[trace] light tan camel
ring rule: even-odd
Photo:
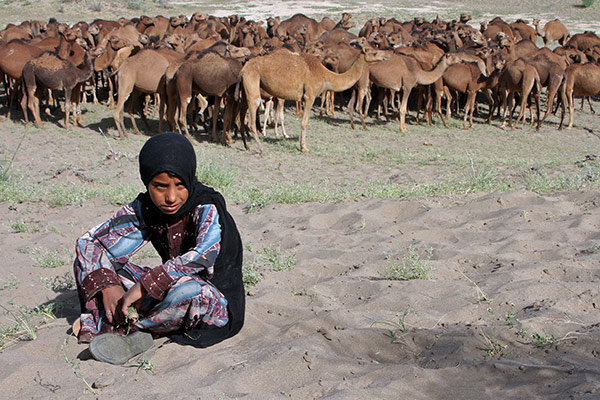
[[[291,53],[286,50],[279,50],[267,55],[253,58],[245,64],[240,74],[249,111],[249,125],[253,136],[262,153],[264,149],[258,138],[256,123],[256,113],[261,101],[261,89],[277,98],[288,100],[303,101],[303,113],[300,137],[300,151],[308,151],[306,144],[306,130],[312,106],[316,97],[326,90],[343,91],[353,86],[362,74],[368,63],[383,60],[387,57],[382,52],[378,52],[365,48],[350,70],[342,74],[337,74],[330,71],[314,56]]]
[[[154,49],[145,49],[132,56],[128,57],[121,65],[116,72],[118,87],[117,103],[113,115],[114,120],[121,138],[128,137],[123,122],[123,108],[127,99],[130,95],[132,96],[131,103],[129,107],[129,114],[136,134],[140,134],[139,130],[136,125],[132,110],[140,93],[152,94],[159,93],[160,98],[159,113],[160,117],[159,124],[159,129],[161,131],[166,97],[166,72],[170,65],[169,60]],[[142,120],[146,116],[142,114]]]
[[[540,20],[538,19],[533,19],[533,24],[536,30],[537,35],[541,36],[543,40],[545,46],[547,46],[554,41],[558,41],[560,45],[565,45],[569,37],[569,32],[567,28],[557,19],[547,22],[544,27],[540,30],[539,26]]]
[[[389,89],[393,92],[403,91],[398,111],[400,116],[400,128],[401,132],[407,132],[406,123],[406,116],[408,105],[408,99],[413,88],[419,85],[430,85],[437,81],[442,75],[449,65],[455,64],[461,62],[461,58],[452,53],[446,53],[439,60],[433,69],[429,70],[424,70],[416,59],[410,56],[401,54],[394,54],[389,60],[369,65],[369,76],[372,83],[383,89]],[[360,98],[358,105],[362,104]]]

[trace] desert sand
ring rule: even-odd
[[[91,359],[86,345],[78,345],[69,328],[79,314],[75,290],[52,291],[41,280],[70,273],[70,265],[44,269],[32,263],[31,248],[57,248],[68,258],[76,238],[91,226],[106,219],[117,207],[96,198],[75,206],[51,207],[42,202],[2,203],[0,210],[0,267],[2,271],[1,304],[31,308],[49,301],[62,304],[54,319],[31,316],[38,326],[36,340],[21,339],[3,349],[0,376],[1,398],[167,398],[181,399],[254,398],[329,398],[348,399],[381,398],[446,399],[598,398],[599,392],[598,334],[598,289],[600,253],[600,193],[593,191],[557,193],[545,196],[526,191],[457,196],[444,201],[358,198],[327,204],[273,204],[249,213],[243,204],[229,204],[244,241],[248,266],[261,254],[257,249],[276,246],[285,254],[295,256],[294,269],[276,272],[260,266],[263,279],[249,291],[245,326],[238,335],[211,348],[200,349],[160,339],[144,357],[153,365],[150,371],[140,368],[140,358],[132,360],[129,368],[104,364]],[[60,153],[93,167],[81,173],[48,174],[58,164],[48,155],[58,149],[58,140],[40,131],[25,138],[21,151],[16,163],[47,181],[78,184],[82,179],[109,174],[138,186],[135,158],[107,159],[89,144],[89,133],[68,134]],[[429,278],[403,281],[384,279],[386,268],[402,259],[411,248],[429,270]],[[136,152],[145,139],[140,137],[125,141],[111,140],[114,146]],[[40,227],[36,232],[16,232],[16,222]],[[3,130],[4,143],[17,143],[18,136]],[[4,312],[3,327],[11,317]]]
[[[1,186],[0,221],[0,321],[2,336],[0,359],[0,399],[416,399],[600,399],[600,288],[600,193],[596,186],[579,191],[558,191],[542,195],[520,188],[504,192],[483,192],[421,198],[384,199],[361,196],[321,203],[269,204],[262,208],[229,201],[229,209],[237,223],[244,243],[246,268],[254,267],[262,280],[248,290],[245,326],[237,336],[204,350],[156,338],[154,348],[121,367],[92,360],[86,345],[78,344],[70,329],[80,312],[76,292],[69,282],[75,240],[86,230],[108,218],[120,206],[93,194],[80,200],[70,198],[81,187],[105,187],[116,183],[142,191],[135,158],[146,138],[137,136],[118,141],[110,111],[99,116],[90,111],[86,127],[64,131],[58,118],[39,130],[17,120],[0,122],[0,155],[5,169],[12,156],[11,171],[21,182],[19,191],[35,185],[30,199],[10,195],[10,185]],[[417,168],[414,162],[391,167],[371,164],[349,168],[346,164],[323,157],[319,149],[311,154],[311,168],[305,170],[307,156],[275,149],[265,156],[243,151],[240,141],[226,151],[203,140],[196,151],[227,153],[227,161],[236,160],[263,183],[302,180],[308,175],[340,182],[358,177],[421,182],[436,181],[438,170],[433,164]],[[489,141],[526,137],[534,154],[545,137],[558,138],[554,125],[546,131],[520,130],[510,134],[498,129],[486,135]],[[583,126],[563,135],[566,144],[583,144],[574,157],[598,154],[598,141]],[[401,265],[412,253],[414,262],[425,268],[427,279],[393,280],[385,278],[389,267]],[[405,135],[401,140],[417,142],[420,147],[456,142],[465,132],[436,130],[432,136]],[[289,270],[275,271],[263,259],[264,249],[276,249],[293,264]],[[323,126],[311,121],[308,144],[316,142]],[[51,251],[60,262],[50,266],[39,260],[40,253]],[[383,128],[372,125],[370,133],[356,131],[348,138],[370,135],[375,141]],[[157,254],[144,251],[139,261],[157,266]],[[36,329],[34,336],[22,330],[28,324]],[[346,115],[333,123],[347,127]],[[473,143],[469,155],[483,145]],[[53,204],[62,196],[65,204]]]

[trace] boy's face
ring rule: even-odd
[[[151,180],[148,186],[148,191],[151,199],[158,209],[165,214],[170,215],[175,214],[187,200],[189,195],[189,191],[178,176],[166,172],[162,172],[154,176]]]

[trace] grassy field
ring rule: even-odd
[[[587,108],[577,114],[573,131],[557,131],[558,117],[550,116],[539,131],[527,126],[510,131],[501,129],[498,119],[487,125],[479,116],[473,129],[464,132],[460,115],[449,121],[450,129],[443,128],[439,120],[432,126],[416,123],[413,112],[409,119],[409,133],[400,133],[397,121],[371,118],[367,120],[368,130],[351,130],[346,110],[338,110],[335,116],[320,117],[315,108],[308,126],[308,143],[311,153],[298,153],[299,121],[290,107],[286,113],[286,125],[291,139],[275,138],[271,130],[264,141],[268,154],[260,156],[254,151],[243,151],[240,140],[231,149],[209,143],[204,131],[197,132],[200,176],[203,181],[220,189],[231,201],[248,204],[249,208],[260,207],[270,203],[324,202],[356,197],[429,198],[440,199],[455,195],[524,189],[545,193],[561,190],[579,190],[598,187],[600,170],[598,120]],[[0,202],[44,201],[53,206],[82,203],[92,198],[101,197],[114,204],[121,204],[141,189],[136,176],[136,155],[145,138],[137,137],[118,141],[111,111],[102,105],[84,104],[85,127],[63,130],[60,118],[46,117],[47,124],[41,129],[23,123],[18,111],[14,119],[0,123],[2,170]],[[359,25],[368,17],[386,15],[405,20],[417,15],[432,18],[439,13],[442,18],[453,18],[465,11],[480,19],[500,15],[509,21],[517,16],[510,11],[519,9],[519,16],[531,17],[539,9],[578,24],[587,24],[599,19],[597,6],[584,9],[574,4],[547,2],[517,6],[516,2],[493,3],[482,1],[467,2],[460,5],[438,2],[420,9],[417,2],[371,3],[305,3],[285,1],[285,15],[299,10],[313,16],[329,15],[334,18],[348,8]],[[61,21],[74,22],[82,16],[112,18],[122,16],[190,14],[198,10],[223,15],[239,12],[249,16],[258,13],[263,17],[279,11],[272,5],[249,5],[243,11],[238,3],[228,2],[218,7],[207,2],[191,2],[183,6],[173,2],[131,1],[125,2],[100,2],[100,7],[88,1],[4,1],[0,9],[1,22],[16,22],[34,15],[54,16]],[[86,171],[79,185],[46,179],[60,171]],[[44,156],[37,160],[29,153],[33,146],[50,141],[66,152],[47,149],[34,153]],[[113,168],[98,168],[99,162],[107,153],[124,155]],[[151,117],[151,134],[157,131],[156,117]],[[123,186],[115,189],[114,181],[122,182]],[[90,12],[90,7],[101,8],[100,12]]]

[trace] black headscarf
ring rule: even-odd
[[[242,276],[243,251],[241,239],[234,220],[227,210],[225,201],[220,193],[198,181],[196,175],[196,157],[194,149],[189,140],[179,133],[168,132],[153,136],[143,146],[139,155],[140,176],[146,188],[154,176],[165,171],[177,175],[189,191],[187,202],[173,215],[165,215],[153,203],[148,192],[140,193],[137,198],[142,203],[142,218],[145,222],[160,223],[173,218],[179,218],[194,210],[199,204],[214,204],[218,211],[221,228],[221,248],[214,265],[214,274],[210,281],[221,291],[227,300],[230,320],[226,327],[215,329],[197,329],[195,335],[199,339],[187,343],[201,347],[205,347],[221,341],[238,333],[244,323],[245,297]]]

